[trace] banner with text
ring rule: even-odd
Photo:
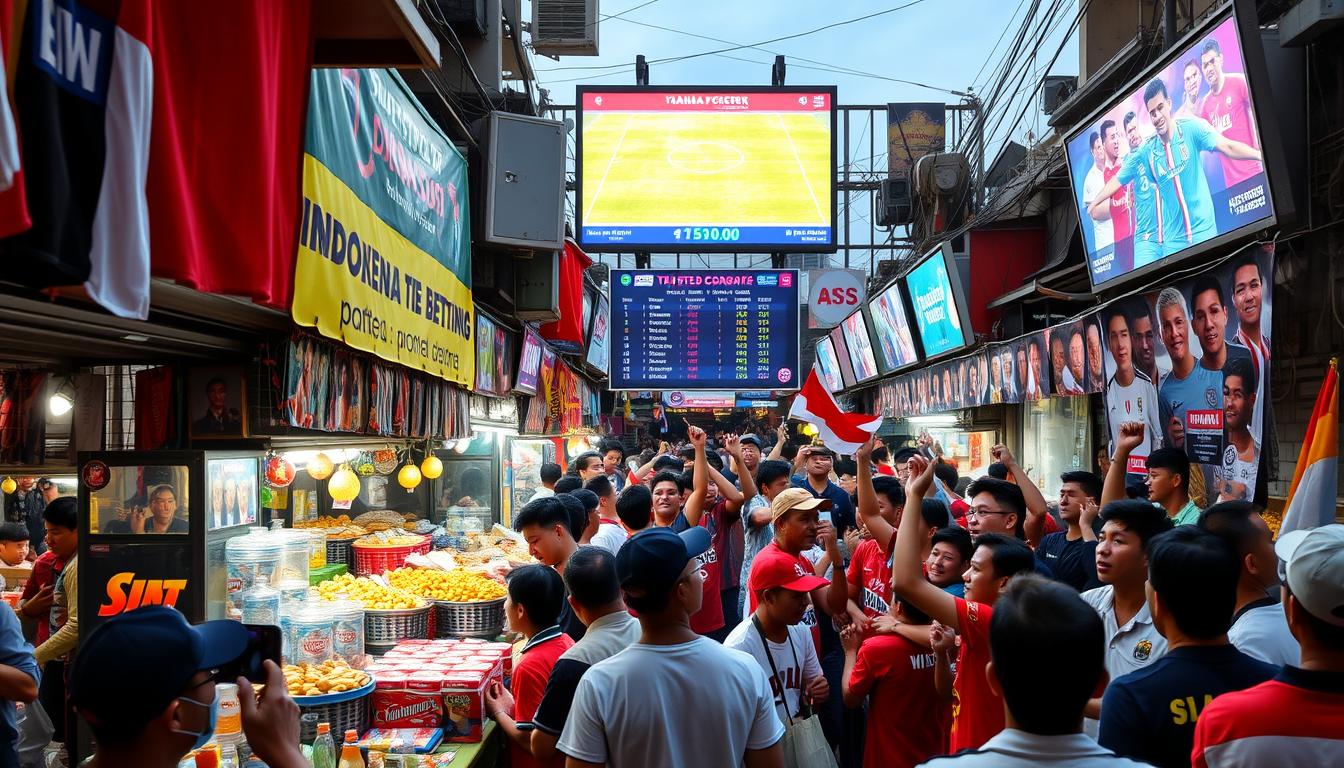
[[[903,177],[909,178],[915,161],[925,155],[943,152],[945,148],[945,105],[941,103],[891,103],[887,105],[888,119],[887,137],[889,174],[892,178]]]
[[[476,360],[470,266],[470,240],[466,161],[429,117],[399,75],[393,70],[327,69],[314,71],[304,159],[304,196],[292,311],[296,324],[316,327],[321,334],[373,354],[469,387],[474,383]]]

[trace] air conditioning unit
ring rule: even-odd
[[[1042,88],[1042,112],[1047,115],[1051,115],[1062,104],[1077,90],[1078,80],[1076,76],[1045,76]]]
[[[913,209],[910,182],[906,177],[882,179],[876,198],[877,211],[876,215],[878,226],[892,226],[910,223],[913,219]]]
[[[436,0],[439,11],[444,20],[460,35],[469,36],[479,38],[485,36],[488,30],[486,0]]]
[[[599,0],[532,0],[533,13],[531,33],[533,50],[541,55],[598,56]]]
[[[937,153],[917,158],[911,174],[914,194],[922,198],[954,196],[969,180],[970,172],[969,163],[965,155],[960,153]]]

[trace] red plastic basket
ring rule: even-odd
[[[400,568],[411,554],[427,554],[432,548],[431,537],[423,536],[421,542],[414,545],[392,546],[371,546],[357,540],[353,545],[354,561],[354,571],[356,575],[381,574],[389,570]]]

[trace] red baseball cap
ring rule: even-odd
[[[758,594],[767,589],[780,587],[797,592],[810,592],[820,587],[829,585],[829,581],[814,574],[808,570],[795,558],[776,556],[772,557],[763,552],[764,557],[758,556],[753,563],[750,580],[754,590]]]

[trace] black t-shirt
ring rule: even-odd
[[[1185,646],[1170,651],[1162,658],[1140,670],[1112,680],[1103,697],[1098,742],[1119,755],[1150,763],[1161,768],[1171,766],[1190,767],[1196,720],[1214,698],[1224,693],[1245,689],[1274,678],[1280,668],[1247,656],[1230,644],[1210,647]]]
[[[558,737],[567,721],[577,686],[585,672],[591,667],[589,663],[575,659],[560,658],[556,663],[551,672],[541,701],[531,721],[537,729]]]
[[[568,635],[576,642],[584,637],[586,631],[586,627],[573,611],[569,603],[567,590],[565,590],[565,598],[562,602],[561,611],[557,622],[563,632]]]
[[[1101,586],[1096,574],[1095,555],[1097,541],[1086,541],[1081,538],[1073,541],[1068,541],[1066,532],[1061,531],[1045,535],[1036,551],[1036,558],[1050,567],[1055,579],[1067,584],[1079,592]]]

